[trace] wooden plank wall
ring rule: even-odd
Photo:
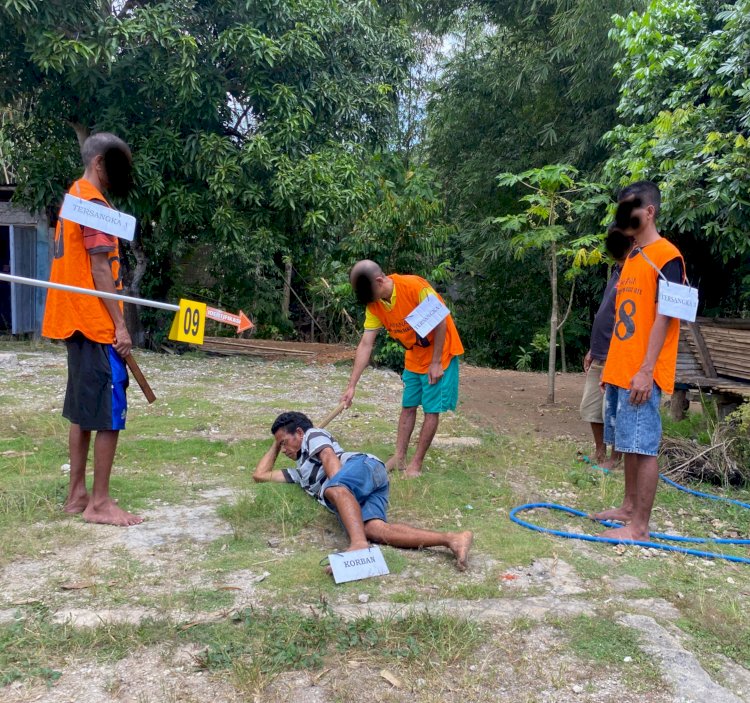
[[[721,381],[729,379],[750,383],[750,320],[739,320],[698,318],[700,330],[714,368],[719,377],[717,387],[727,385]],[[700,353],[695,338],[686,322],[682,322],[679,341],[676,378],[679,383],[694,383],[699,379],[699,385],[710,385],[700,360]]]

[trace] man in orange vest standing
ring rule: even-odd
[[[431,294],[443,301],[427,281],[419,276],[394,274],[386,276],[378,264],[370,260],[356,262],[350,273],[350,281],[360,303],[366,305],[365,330],[356,351],[354,364],[347,389],[340,399],[347,408],[351,405],[357,383],[369,362],[378,332],[382,327],[406,349],[403,377],[404,388],[394,456],[385,464],[388,469],[404,469],[407,477],[420,476],[424,458],[437,430],[440,413],[456,409],[459,377],[458,358],[464,350],[451,314],[442,320],[426,337],[420,337],[404,319]],[[424,411],[424,421],[419,436],[416,452],[407,466],[406,457],[409,442],[416,423],[417,408],[421,405]]]
[[[633,248],[624,263],[617,286],[616,309],[613,333],[602,377],[605,387],[605,442],[624,454],[625,494],[621,507],[594,514],[594,518],[624,522],[625,526],[605,531],[602,536],[623,540],[647,541],[649,537],[649,522],[658,482],[657,458],[661,436],[660,402],[662,393],[672,394],[674,387],[679,329],[679,320],[658,313],[657,300],[660,279],[683,284],[685,277],[684,261],[678,249],[658,233],[656,225],[661,200],[659,188],[651,181],[639,181],[624,188],[619,195],[616,225],[625,235],[633,239]]]
[[[66,341],[68,364],[68,379],[62,416],[69,420],[70,484],[64,510],[69,513],[80,513],[87,522],[127,526],[138,524],[143,519],[120,508],[109,494],[109,481],[120,430],[124,429],[127,410],[126,390],[129,380],[123,359],[131,352],[132,342],[125,323],[121,302],[52,289],[48,291],[42,330],[43,336]],[[50,281],[110,293],[121,291],[122,283],[118,241],[116,237],[66,219],[58,219]],[[125,195],[129,187],[132,162],[131,152],[125,142],[113,134],[103,132],[87,137],[81,151],[85,172],[69,189],[70,195],[111,208],[103,193]],[[96,432],[94,443],[94,475],[91,495],[87,490],[85,473],[92,432]]]

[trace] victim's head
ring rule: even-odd
[[[291,459],[296,460],[300,451],[305,432],[314,426],[311,421],[305,414],[298,412],[286,412],[279,415],[275,420],[271,428],[271,432],[278,443],[282,452]]]

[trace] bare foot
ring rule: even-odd
[[[406,468],[404,472],[404,478],[414,478],[422,476],[422,464],[414,464],[412,461]]]
[[[607,459],[606,454],[606,449],[601,450],[596,450],[594,457],[594,463],[599,466],[603,467],[605,460]]]
[[[84,512],[89,502],[89,494],[84,494],[83,496],[69,497],[66,501],[63,507],[64,512],[71,514],[78,514]]]
[[[613,455],[605,460],[599,463],[600,468],[611,470],[617,467],[621,464],[621,456],[617,455],[618,456]]]
[[[590,519],[599,520],[616,521],[626,523],[632,518],[632,511],[624,508],[618,508],[614,509],[610,509],[589,515]]]
[[[468,556],[473,540],[473,534],[470,530],[459,533],[455,533],[455,538],[451,541],[450,548],[457,560],[457,567],[459,571],[465,571],[468,565]]]
[[[385,463],[386,471],[390,472],[396,469],[403,471],[405,467],[405,457],[398,457],[394,455]]]
[[[83,512],[82,516],[85,521],[100,524],[107,524],[126,527],[137,525],[143,522],[143,518],[128,512],[117,506],[113,500],[109,499],[95,507],[91,501],[88,506]]]
[[[649,541],[649,534],[648,530],[645,531],[637,530],[631,524],[623,527],[611,529],[607,530],[599,535],[599,536],[622,541]]]

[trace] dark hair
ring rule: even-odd
[[[85,141],[81,150],[81,154],[84,166],[88,168],[95,157],[102,154],[108,183],[107,190],[115,196],[126,197],[132,186],[132,158],[130,150],[126,143],[120,138],[110,132],[99,132],[88,137]]]
[[[373,287],[373,279],[366,273],[362,273],[353,277],[353,288],[357,299],[360,304],[365,305],[374,302],[375,298]]]
[[[286,433],[291,434],[295,433],[298,428],[304,432],[313,427],[313,424],[307,416],[302,413],[293,411],[283,413],[278,416],[273,423],[271,429],[271,434],[275,435],[278,430],[283,429]]]
[[[605,247],[610,256],[617,261],[624,259],[632,245],[633,239],[626,236],[616,224],[612,223],[609,227],[605,241]]]
[[[646,179],[641,181],[637,181],[623,188],[618,195],[618,202],[622,202],[623,200],[632,196],[641,200],[644,205],[653,205],[655,209],[655,219],[659,215],[661,203],[661,194],[658,186],[653,182]]]

